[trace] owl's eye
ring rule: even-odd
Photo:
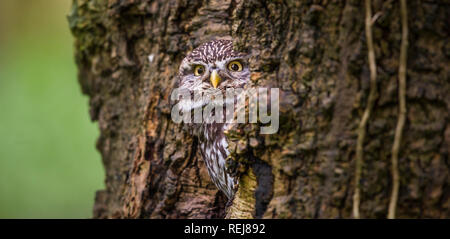
[[[205,66],[200,65],[196,65],[194,69],[194,74],[195,76],[199,76],[203,74],[205,70],[204,67]]]
[[[231,71],[237,72],[242,71],[243,68],[241,63],[238,61],[231,61],[228,65],[228,69]]]

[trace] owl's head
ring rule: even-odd
[[[206,93],[213,93],[219,91],[223,92],[228,88],[241,88],[249,81],[250,73],[247,60],[247,55],[244,53],[234,51],[232,41],[226,40],[215,40],[203,44],[195,49],[183,59],[179,69],[179,88],[193,92],[194,91],[200,91]]]

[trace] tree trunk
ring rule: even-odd
[[[75,0],[68,20],[75,38],[76,61],[83,93],[90,97],[90,113],[92,120],[98,121],[101,133],[97,143],[106,172],[106,188],[97,193],[94,211],[94,218],[217,218],[230,217],[297,218],[351,218],[354,201],[356,166],[355,162],[359,125],[367,105],[370,88],[370,73],[365,25],[364,1],[306,1],[284,0],[270,1],[242,0]],[[230,208],[225,211],[226,198],[212,183],[197,148],[198,142],[170,119],[169,98],[180,63],[187,53],[202,43],[215,38],[232,38],[236,49],[249,53],[252,81],[261,86],[275,86],[288,93],[282,95],[280,129],[277,134],[258,136],[257,144],[246,145],[245,155],[235,152],[236,160],[244,165],[246,170],[241,176],[239,191]],[[449,172],[450,128],[449,117],[450,99],[449,62],[450,52],[448,20],[450,16],[449,1],[414,1],[408,1],[408,37],[406,81],[406,119],[398,155],[399,188],[396,218],[450,218],[450,185]],[[376,63],[376,92],[371,113],[364,130],[361,165],[359,210],[361,218],[386,218],[392,191],[391,155],[399,112],[398,75],[402,27],[399,1],[375,1],[371,3],[373,44]],[[245,143],[252,138],[248,134],[236,136]],[[246,155],[253,160],[239,160]]]

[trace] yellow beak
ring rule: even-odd
[[[221,79],[218,73],[217,74],[217,70],[213,70],[213,71],[210,76],[210,80],[214,88],[218,88],[217,87],[219,84],[221,80]]]

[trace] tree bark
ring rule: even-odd
[[[75,39],[76,60],[82,92],[90,97],[90,118],[98,123],[101,132],[96,146],[101,153],[106,173],[106,189],[97,192],[94,210],[94,218],[214,218],[233,217],[280,218],[351,218],[355,185],[355,155],[358,135],[357,130],[367,104],[370,87],[370,74],[365,26],[364,1],[219,0],[75,0],[68,20]],[[180,63],[187,53],[202,43],[217,38],[233,39],[235,48],[249,53],[253,82],[258,85],[278,87],[283,91],[279,132],[273,135],[257,136],[248,133],[236,135],[235,142],[244,142],[244,153],[237,147],[231,150],[235,160],[245,166],[238,193],[229,210],[225,212],[226,198],[211,182],[197,148],[198,142],[170,119],[169,98]],[[398,156],[399,191],[396,212],[396,218],[450,218],[450,125],[449,120],[450,98],[449,62],[450,52],[448,19],[450,15],[449,1],[414,1],[407,1],[409,35],[408,39],[406,79],[406,118]],[[398,75],[402,29],[399,1],[376,1],[372,1],[372,31],[377,75],[376,80],[377,92],[370,116],[366,124],[360,178],[360,218],[386,218],[392,189],[391,156],[399,109]]]

